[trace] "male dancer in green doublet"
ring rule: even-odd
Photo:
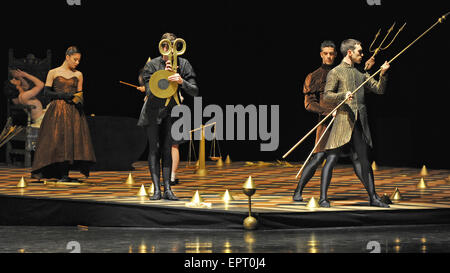
[[[365,104],[365,92],[370,91],[377,94],[384,94],[387,79],[386,72],[389,68],[389,63],[385,62],[381,68],[380,78],[378,82],[372,78],[365,84],[354,95],[350,94],[359,86],[371,76],[367,73],[362,73],[355,68],[353,64],[360,64],[363,56],[361,44],[358,40],[348,39],[341,43],[341,53],[345,56],[342,62],[328,73],[323,100],[329,103],[337,104],[348,98],[347,102],[339,108],[325,148],[327,152],[327,160],[323,172],[328,175],[322,179],[321,186],[321,196],[319,202],[320,206],[329,208],[330,204],[327,195],[327,190],[331,180],[333,166],[335,166],[344,146],[349,144],[352,155],[352,159],[356,159],[361,169],[361,175],[360,179],[369,194],[369,203],[371,206],[386,207],[390,207],[381,201],[375,190],[373,175],[373,171],[370,165],[368,157],[368,146],[372,147],[372,142],[368,122],[367,112]]]

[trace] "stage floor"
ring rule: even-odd
[[[151,184],[149,173],[146,162],[136,162],[131,173],[135,181],[133,185],[125,184],[130,171],[104,171],[92,172],[89,178],[85,179],[76,172],[71,172],[72,177],[83,179],[83,183],[63,184],[50,180],[38,183],[30,177],[30,169],[0,166],[0,199],[8,203],[11,213],[18,214],[28,213],[22,208],[16,210],[17,203],[35,201],[59,203],[70,202],[80,204],[85,201],[91,205],[135,207],[141,209],[149,208],[153,212],[160,208],[179,218],[179,222],[170,220],[171,226],[184,222],[180,227],[201,227],[201,221],[187,226],[186,222],[196,222],[196,218],[189,219],[190,215],[198,215],[198,211],[204,217],[219,218],[226,215],[233,216],[221,227],[242,227],[242,221],[248,214],[248,197],[242,193],[242,186],[250,175],[256,185],[257,190],[252,199],[252,211],[257,216],[260,226],[268,228],[283,228],[335,226],[383,225],[396,224],[440,224],[446,222],[438,219],[450,213],[450,170],[428,170],[428,175],[423,177],[428,187],[424,189],[418,189],[417,185],[422,177],[419,169],[409,168],[396,168],[379,166],[374,173],[377,192],[380,196],[384,194],[391,195],[398,187],[402,200],[396,201],[387,208],[370,207],[365,189],[354,173],[352,165],[339,165],[335,168],[329,191],[329,196],[332,208],[311,209],[306,207],[307,201],[312,197],[318,199],[320,192],[320,168],[305,188],[303,195],[305,202],[293,202],[292,196],[297,184],[295,176],[302,164],[283,164],[279,162],[236,162],[220,167],[215,166],[215,162],[207,162],[208,175],[204,177],[196,175],[193,168],[186,166],[186,162],[181,162],[178,176],[181,183],[173,187],[173,191],[181,201],[151,201],[147,198],[137,197],[141,184],[148,190]],[[208,207],[192,208],[186,205],[198,190]],[[21,220],[14,219],[8,214],[2,225],[36,225],[23,219],[27,215],[21,215]],[[117,222],[86,221],[78,224],[105,226],[122,226]],[[163,227],[164,221],[148,223],[148,218],[146,224],[135,220],[136,226]],[[220,197],[228,190],[235,200],[225,204]],[[47,223],[41,219],[38,225],[66,225],[67,221],[60,222],[53,220]],[[23,175],[28,184],[26,188],[15,187]],[[220,219],[212,226],[220,227]],[[356,211],[359,219],[354,219]],[[150,211],[144,217],[149,218]],[[427,216],[420,220],[423,215]]]

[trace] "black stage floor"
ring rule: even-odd
[[[254,253],[386,253],[448,253],[450,249],[450,225],[423,225],[417,226],[349,227],[345,228],[315,228],[288,230],[263,230],[245,231],[239,230],[167,229],[131,228],[77,227],[10,226],[0,226],[0,253],[72,253],[77,250],[82,253],[181,253],[192,254],[225,253],[234,258],[233,254]],[[288,256],[283,258],[290,262],[300,259],[303,267],[305,260],[300,256]],[[147,265],[151,257],[156,263],[159,257],[145,256],[146,262],[142,265]],[[179,257],[165,257],[172,262],[177,262]],[[410,261],[395,261],[400,263],[410,264]],[[265,255],[267,260],[270,255]]]

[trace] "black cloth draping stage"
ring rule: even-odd
[[[176,207],[137,205],[124,205],[101,202],[28,197],[6,196],[0,195],[0,204],[2,208],[0,214],[0,225],[18,226],[22,225],[31,226],[76,226],[121,227],[171,228],[200,229],[243,229],[243,219],[249,215],[243,211],[231,211],[200,209],[192,209],[180,207]],[[251,214],[258,220],[258,229],[283,229],[366,226],[401,225],[446,224],[450,224],[450,207],[440,209],[405,209],[377,210],[364,210],[290,213],[284,212],[259,212]]]
[[[147,140],[145,130],[141,127],[137,126],[137,119],[128,117],[98,116],[88,116],[87,119],[96,156],[97,161],[92,170],[94,171],[133,170],[132,163],[137,161],[144,151],[147,144]]]
[[[39,183],[28,178],[28,169],[0,166],[0,225],[61,226],[139,227],[152,228],[219,229],[243,229],[243,221],[248,215],[248,198],[242,192],[243,183],[251,174],[257,189],[252,199],[252,215],[258,219],[258,229],[283,229],[333,227],[398,225],[439,224],[450,224],[450,170],[430,170],[427,176],[421,177],[419,169],[405,168],[379,167],[375,172],[375,179],[378,193],[391,195],[397,188],[401,195],[401,200],[394,200],[390,208],[368,207],[367,195],[363,187],[354,174],[351,166],[337,165],[329,191],[329,195],[332,207],[311,209],[305,206],[311,197],[318,198],[320,186],[320,169],[306,187],[303,194],[305,202],[292,202],[292,195],[296,185],[295,174],[301,164],[235,162],[219,167],[213,162],[207,161],[208,175],[202,178],[194,173],[194,169],[182,161],[179,176],[181,183],[172,188],[181,201],[151,201],[146,197],[136,196],[142,186],[148,191],[151,185],[146,162],[133,163],[134,171],[93,171],[91,177],[80,184],[60,183],[51,180]],[[197,189],[205,202],[202,207],[187,206]],[[227,189],[235,199],[225,204],[221,197]],[[17,185],[22,176],[29,182],[27,188],[18,188]],[[422,177],[427,185],[427,189],[420,189],[416,186]],[[127,184],[126,180],[131,172],[134,180],[134,184]],[[78,177],[75,171],[71,176]]]

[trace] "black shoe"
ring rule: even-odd
[[[153,200],[160,200],[162,198],[160,189],[158,192],[155,188],[155,190],[153,196],[152,196],[148,199]]]
[[[369,201],[369,205],[372,206],[380,207],[389,208],[390,206],[375,198]]]
[[[303,200],[302,193],[300,191],[296,191],[293,196],[293,201],[302,202]]]
[[[171,179],[170,184],[172,186],[179,184],[179,179],[178,178],[173,181]]]
[[[164,193],[163,198],[167,200],[175,201],[179,200],[174,194],[171,190],[165,190]]]
[[[149,199],[152,200],[159,200],[162,198],[160,186],[160,176],[158,166],[150,165],[149,169],[150,169],[151,176],[154,187],[154,192],[153,196],[150,196]]]
[[[170,181],[165,181],[164,184],[164,191],[163,198],[167,200],[175,201],[179,200],[174,194],[171,189],[170,185]]]
[[[71,181],[69,182],[77,182],[79,183],[83,182],[83,181],[76,178],[73,178],[69,177],[67,178]]]
[[[328,208],[332,207],[330,205],[330,203],[328,199],[321,199],[320,201],[319,199],[319,203],[318,201],[320,207]]]
[[[383,202],[381,198],[376,194],[372,197],[372,199],[377,200],[381,202]],[[371,200],[369,196],[369,202]]]
[[[393,204],[388,195],[384,194],[381,198],[381,202],[382,202],[389,205],[389,204]],[[370,203],[370,200],[369,201]]]
[[[72,181],[68,176],[64,176],[58,180],[56,181],[59,182],[72,182]]]

